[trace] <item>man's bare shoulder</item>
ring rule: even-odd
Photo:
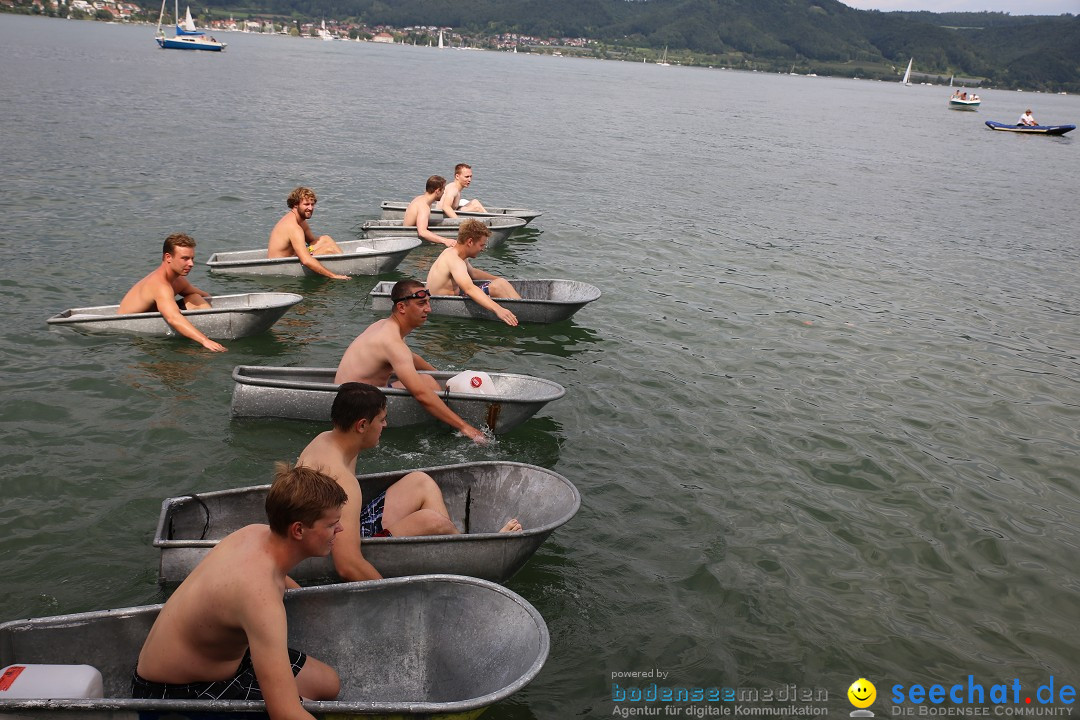
[[[431,267],[427,276],[427,287],[434,295],[442,295],[453,294],[454,290],[451,278],[452,272],[455,266],[455,260],[461,261],[454,248],[448,248],[442,251]]]
[[[265,589],[277,588],[279,576],[282,581],[285,575],[276,571],[269,545],[271,531],[268,525],[247,525],[226,536],[211,550],[173,595],[177,599],[193,597],[200,603],[216,598],[222,601],[233,595],[238,588],[259,586]]]
[[[355,485],[355,474],[348,466],[339,448],[333,441],[333,431],[325,431],[313,439],[301,453],[298,459],[298,464],[316,469],[329,475],[340,483],[351,479]]]
[[[216,553],[218,557],[235,554],[258,554],[265,551],[265,542],[269,539],[270,531],[269,526],[264,524],[251,524],[237,530],[223,538],[207,556],[208,559]]]
[[[131,313],[151,311],[155,308],[158,294],[163,290],[167,291],[173,289],[161,272],[160,266],[135,283],[122,300],[118,309],[119,313]]]
[[[269,249],[271,253],[285,253],[281,256],[290,256],[295,254],[292,247],[292,242],[295,237],[303,238],[303,231],[291,210],[279,220],[271,231],[269,241]]]

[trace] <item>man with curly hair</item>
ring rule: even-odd
[[[335,279],[348,279],[348,276],[335,273],[328,269],[314,257],[318,255],[342,254],[342,251],[329,235],[316,236],[310,228],[308,221],[312,216],[317,200],[315,193],[308,188],[301,186],[294,189],[287,198],[288,212],[278,222],[270,233],[268,252],[269,258],[297,257],[304,267],[320,275]]]

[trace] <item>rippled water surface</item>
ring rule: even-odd
[[[513,328],[436,318],[411,336],[411,346],[438,366],[528,373],[560,382],[568,394],[487,449],[447,433],[392,430],[361,465],[372,470],[505,458],[551,467],[582,490],[583,508],[508,585],[539,608],[552,632],[552,654],[536,682],[490,712],[491,719],[611,716],[611,673],[660,668],[672,685],[827,688],[832,712],[848,713],[847,685],[862,675],[879,685],[945,682],[1080,682],[1078,531],[1080,388],[1074,138],[1020,137],[988,131],[983,120],[1012,121],[1028,105],[1045,124],[1080,120],[1077,97],[985,91],[979,113],[949,112],[945,88],[580,60],[231,34],[224,55],[157,51],[150,28],[0,16],[0,185],[8,212],[0,232],[1,386],[0,620],[160,601],[152,537],[162,497],[266,482],[274,460],[295,457],[320,424],[229,420],[230,368],[238,364],[334,366],[351,337],[376,318],[365,296],[376,280],[231,279],[194,270],[194,284],[219,294],[265,289],[300,292],[306,299],[264,336],[227,343],[230,352],[213,356],[189,342],[87,335],[46,326],[45,318],[68,307],[113,303],[158,261],[163,236],[181,230],[198,238],[198,255],[262,245],[292,186],[310,184],[320,195],[313,227],[345,239],[387,199],[406,199],[461,160],[474,165],[473,194],[489,204],[534,206],[545,215],[477,264],[508,277],[565,277],[601,286],[604,296],[563,324]],[[393,277],[424,274],[431,249],[413,252]]]

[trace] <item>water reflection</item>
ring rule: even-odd
[[[519,256],[532,248],[543,234],[543,230],[528,226],[515,231],[504,243],[496,247],[485,250],[485,254],[489,255],[493,258],[517,266],[519,262]]]
[[[127,368],[128,372],[123,377],[130,388],[138,390],[145,387],[147,376],[153,378],[181,399],[195,399],[203,393],[203,379],[212,372],[211,368],[218,355],[210,353],[199,345],[184,338],[171,338],[167,339],[138,337],[133,339],[133,346],[146,355],[147,359],[135,362]]]
[[[591,349],[605,339],[596,330],[579,325],[572,319],[547,325],[524,325],[514,328],[495,322],[433,316],[424,327],[414,332],[417,344],[423,348],[422,356],[435,363],[426,353],[450,363],[462,363],[481,355],[511,356],[509,363],[513,364],[513,356],[524,354],[538,354],[569,358]]]
[[[545,410],[541,408],[540,413],[508,433],[496,436],[485,446],[476,445],[442,423],[385,429],[378,447],[362,453],[357,470],[362,473],[480,461],[509,460],[551,468],[558,464],[565,435],[562,425],[550,417],[543,416]],[[272,463],[277,460],[293,461],[312,438],[330,427],[329,422],[243,418],[234,418],[227,429],[226,442],[236,450],[236,460],[222,476],[249,478],[248,484],[267,481]]]

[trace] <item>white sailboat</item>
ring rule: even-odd
[[[170,49],[222,51],[227,44],[211,38],[207,39],[204,32],[197,29],[188,8],[184,22],[179,21],[178,8],[178,3],[174,0],[174,18],[176,18],[175,33],[174,37],[167,37],[162,28],[166,0],[162,0],[162,5],[156,32],[156,41],[162,49]]]
[[[667,61],[668,46],[665,46],[664,52],[660,62],[656,64],[662,66],[671,66]]]
[[[444,41],[443,32],[440,28],[439,35],[438,46],[439,50],[444,48]]]
[[[907,68],[902,81],[905,86],[911,86],[910,79],[913,61],[912,57],[909,61]]]
[[[332,41],[334,38],[332,34],[328,32],[325,23],[325,19],[322,19],[321,29],[319,33],[320,36],[323,41]]]

